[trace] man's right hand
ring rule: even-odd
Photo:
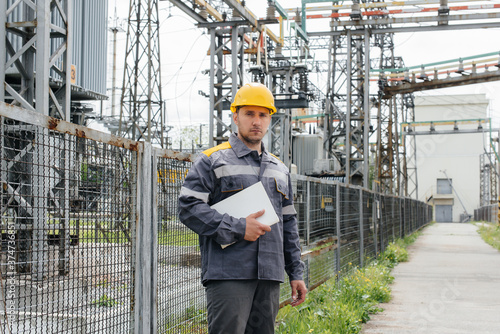
[[[260,223],[256,219],[264,214],[265,210],[261,210],[257,212],[250,215],[246,217],[246,226],[244,240],[251,241],[256,241],[258,238],[266,233],[271,231],[271,227],[267,225]]]

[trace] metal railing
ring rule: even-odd
[[[180,223],[177,214],[177,200],[181,186],[195,156],[156,148],[146,143],[131,141],[0,103],[1,250],[0,259],[0,333],[188,333],[205,331],[205,293],[200,281],[200,256],[197,235]],[[341,276],[356,266],[363,266],[380,253],[390,241],[408,234],[429,222],[432,216],[429,205],[414,200],[375,193],[359,187],[350,187],[332,181],[294,175],[293,180],[296,207],[304,261],[306,265],[305,280],[310,290],[337,275]],[[281,305],[289,302],[290,290],[288,284],[282,284]]]

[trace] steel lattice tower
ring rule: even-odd
[[[71,51],[69,47],[70,43],[71,1],[63,0],[38,0],[35,5],[29,6],[19,1],[8,1],[8,8],[6,2],[2,1],[4,7],[0,11],[0,51],[0,82],[6,84],[0,90],[0,100],[43,114],[69,121],[70,108],[71,68]],[[15,67],[21,78],[19,85],[11,85],[6,82],[6,70],[11,67]],[[57,80],[61,83],[57,85],[49,85],[49,78]],[[51,34],[51,30],[57,30],[57,34]],[[18,18],[22,18],[21,22],[16,22]],[[10,57],[5,57],[7,52]]]
[[[400,190],[400,195],[402,195],[413,198],[418,198],[417,162],[416,160],[417,156],[416,140],[415,136],[405,136],[404,142],[401,143],[400,152],[400,159],[402,162],[403,181]],[[414,106],[414,97],[413,93],[407,93],[402,95],[402,105],[403,117],[401,120],[402,123],[407,122],[415,122]]]
[[[135,140],[143,140],[164,147],[164,108],[161,89],[160,49],[159,34],[159,21],[158,0],[130,0],[124,74],[118,135]]]
[[[240,27],[237,23],[228,28],[209,27],[211,39],[210,54],[210,111],[211,109],[209,128],[209,133],[215,134],[215,138],[212,136],[209,137],[209,145],[219,144],[227,140],[230,132],[235,127],[231,123],[225,124],[223,118],[225,112],[227,113],[233,97],[238,89],[243,83],[243,58],[244,54],[243,45],[243,39],[244,27]],[[229,49],[231,53],[224,52]],[[230,72],[225,68],[231,68]]]
[[[39,0],[35,3],[19,1],[3,1],[0,10],[0,83],[0,101],[42,114],[65,120],[70,122],[71,62],[71,43],[72,1],[62,0]],[[8,148],[2,154],[17,154],[10,157],[11,161],[25,159],[34,167],[30,168],[13,162],[2,168],[1,180],[5,191],[2,195],[2,215],[8,210],[14,210],[16,217],[16,228],[18,232],[17,253],[19,264],[17,270],[21,272],[31,272],[35,280],[43,280],[47,243],[47,239],[43,231],[47,229],[47,209],[45,202],[49,199],[54,202],[59,213],[59,258],[59,272],[62,276],[68,272],[69,244],[69,157],[71,152],[65,151],[64,155],[57,157],[58,161],[57,176],[50,182],[44,182],[44,177],[51,172],[41,162],[45,158],[42,146],[50,140],[58,141],[46,129],[40,130],[27,128],[23,134],[33,140],[31,144],[24,140],[3,139],[2,147]],[[2,124],[3,133],[11,133],[14,139],[19,133],[19,124],[6,122]],[[20,80],[7,80],[7,71],[19,74]],[[70,142],[69,136],[65,135],[59,142],[66,143]]]

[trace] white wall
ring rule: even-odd
[[[480,165],[479,158],[488,144],[489,134],[473,133],[475,134],[448,134],[422,135],[416,136],[417,158],[416,157],[419,199],[424,201],[436,194],[437,179],[445,179],[444,170],[452,181],[454,189],[453,195],[453,221],[458,222],[460,214],[466,210],[469,214],[473,214],[473,210],[479,206],[480,192]],[[445,96],[439,96],[415,97],[415,117],[417,122],[486,118],[487,113],[488,101],[484,95],[467,95]],[[435,124],[436,131],[443,130],[453,130],[453,125],[441,125]],[[458,129],[477,129],[477,124],[461,124]],[[425,130],[429,130],[429,126],[425,126]],[[460,202],[462,200],[465,210]]]

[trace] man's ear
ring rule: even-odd
[[[237,123],[238,115],[238,111],[234,112],[232,116],[233,118],[234,123],[237,124],[239,123]]]

